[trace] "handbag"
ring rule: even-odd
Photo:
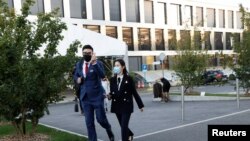
[[[75,97],[75,98],[74,102],[75,100],[74,110],[75,112],[79,112],[79,109],[77,97]]]

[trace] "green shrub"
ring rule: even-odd
[[[234,74],[230,74],[228,79],[231,80],[235,80],[236,78]]]

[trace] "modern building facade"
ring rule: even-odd
[[[194,34],[198,35],[199,48],[202,50],[208,50],[209,54],[214,54],[214,58],[211,58],[216,62],[212,65],[220,65],[220,59],[215,54],[221,53],[229,55],[233,53],[232,48],[232,34],[236,35],[238,40],[242,38],[243,25],[240,20],[242,15],[239,11],[239,4],[220,4],[206,0],[35,0],[35,4],[31,7],[31,15],[35,15],[40,12],[49,12],[56,8],[59,8],[59,16],[73,24],[117,39],[126,42],[128,46],[129,66],[130,70],[140,71],[142,64],[147,64],[149,70],[156,70],[161,68],[157,65],[153,65],[155,61],[159,61],[159,54],[163,52],[166,56],[164,62],[164,67],[170,70],[176,54],[177,46],[177,42],[182,39],[183,36],[188,35],[188,38],[192,39]],[[10,7],[14,7],[18,13],[22,12],[20,11],[22,4],[25,0],[4,0],[7,1]]]

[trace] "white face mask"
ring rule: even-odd
[[[114,66],[113,71],[115,74],[120,74],[120,71],[121,73],[120,67],[115,67]]]

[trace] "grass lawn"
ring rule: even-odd
[[[75,135],[68,133],[60,131],[50,128],[40,125],[38,125],[36,133],[38,133],[46,135],[49,137],[48,141],[87,141],[87,139],[86,138]],[[8,124],[0,124],[0,141],[1,139],[1,138],[7,135],[14,135],[16,134],[15,129],[12,125]],[[27,123],[27,132],[28,134],[31,130],[31,125],[28,121]]]

